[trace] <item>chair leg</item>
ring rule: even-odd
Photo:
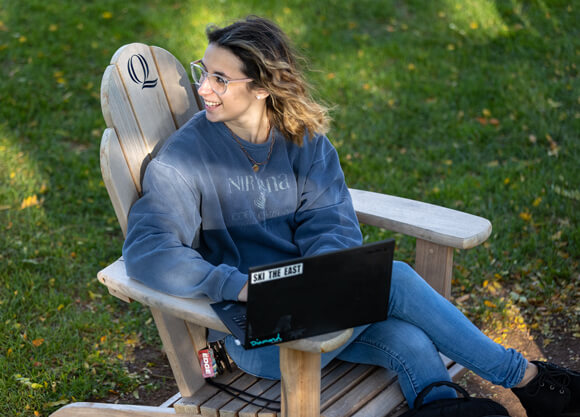
[[[451,294],[451,284],[453,264],[453,248],[428,242],[421,239],[416,239],[416,263],[415,268],[418,274],[422,276],[433,288],[449,300]]]
[[[305,352],[287,348],[280,346],[281,393],[282,417],[320,417],[321,364],[321,357],[320,353]]]
[[[170,364],[180,392],[183,397],[187,397],[191,396],[201,387],[206,383],[202,375],[196,352],[204,346],[196,346],[202,338],[198,333],[205,331],[204,328],[192,324],[188,325],[185,321],[162,312],[154,308],[150,308],[156,324],[167,356]]]

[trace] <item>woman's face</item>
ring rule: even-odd
[[[263,112],[264,101],[260,95],[260,91],[250,88],[248,82],[233,82],[228,84],[226,93],[219,95],[212,90],[207,79],[198,87],[198,93],[204,100],[207,119],[213,122],[231,122],[237,124],[254,124]],[[210,43],[205,51],[201,64],[209,74],[218,74],[229,80],[235,80],[248,78],[242,71],[243,62],[228,49]]]

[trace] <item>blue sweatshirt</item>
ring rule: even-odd
[[[251,266],[358,245],[362,243],[360,230],[336,151],[325,136],[319,134],[309,141],[306,137],[301,147],[288,141],[277,131],[262,145],[244,141],[236,142],[225,124],[209,122],[202,111],[168,139],[157,156],[148,165],[143,181],[143,195],[131,208],[123,251],[128,275],[153,288],[176,296],[193,298],[204,295],[215,301],[235,300],[247,280],[247,270]],[[241,146],[258,162],[266,160],[271,148],[270,160],[256,172]]]

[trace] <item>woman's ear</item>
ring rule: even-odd
[[[264,89],[259,89],[255,90],[255,95],[256,99],[261,100],[262,100],[268,97],[269,95],[268,91]]]

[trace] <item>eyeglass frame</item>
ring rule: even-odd
[[[227,90],[229,84],[235,82],[250,82],[255,80],[250,78],[236,79],[228,79],[221,75],[213,73],[210,73],[202,66],[198,64],[203,63],[202,59],[190,62],[190,66],[193,80],[197,87],[199,89],[205,80],[212,76],[213,76],[224,81],[225,85],[224,91],[223,93],[219,93],[212,87],[210,82],[210,87],[214,93],[220,96],[226,94]],[[199,68],[202,73],[202,77],[198,83],[195,79],[194,67]]]

